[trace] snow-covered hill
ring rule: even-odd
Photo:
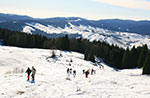
[[[22,32],[31,33],[37,30],[45,32],[48,34],[53,35],[53,34],[62,35],[68,34],[69,35],[76,35],[76,37],[81,37],[87,39],[91,40],[89,41],[95,41],[93,40],[100,41],[104,41],[110,44],[113,44],[123,48],[128,48],[126,47],[132,48],[130,47],[136,46],[134,47],[145,45],[143,44],[147,44],[150,49],[150,36],[148,35],[142,35],[134,33],[123,32],[119,32],[108,30],[101,28],[89,26],[81,25],[78,26],[71,23],[73,21],[69,21],[67,25],[64,28],[52,26],[53,25],[43,25],[39,23],[26,23],[26,27],[25,25]],[[76,21],[80,21],[79,19],[77,20],[73,20]]]
[[[57,57],[56,59],[50,58],[52,50],[33,49],[29,49],[12,47],[0,46],[0,98],[150,98],[150,77],[141,75],[142,70],[140,69],[124,70],[116,71],[112,68],[109,67],[103,63],[101,63],[104,67],[104,69],[99,69],[99,67],[93,65],[91,62],[83,60],[83,55],[75,52],[71,52],[55,50]],[[35,83],[31,84],[31,83],[25,80],[27,76],[25,72],[26,68],[33,66],[37,69],[35,79]],[[90,75],[87,79],[82,73],[83,68],[86,70],[91,68],[96,69],[96,75]],[[71,75],[71,80],[66,80],[67,75],[66,68],[71,68],[77,71],[77,74],[75,78]],[[69,62],[72,65],[69,67]],[[71,60],[74,62],[70,62]],[[59,55],[62,54],[62,56]]]
[[[77,17],[60,17],[50,18],[40,19],[34,18],[27,16],[16,15],[10,14],[4,14],[0,13],[0,28],[6,28],[10,30],[19,31],[32,34],[39,34],[52,38],[56,37],[63,36],[68,33],[69,37],[81,37],[91,40],[89,41],[97,40],[104,41],[110,44],[114,44],[120,47],[126,48],[127,47],[140,46],[144,44],[147,44],[150,49],[150,21],[143,21],[123,20],[118,19],[100,20],[88,20],[83,18]]]

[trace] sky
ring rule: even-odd
[[[41,18],[60,17],[80,17],[92,20],[107,19],[112,19],[116,18],[123,19],[142,20],[150,20],[150,0],[0,0],[0,13],[7,13],[12,14],[27,15],[36,18]]]

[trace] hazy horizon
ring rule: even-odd
[[[115,19],[122,20],[126,20],[139,21],[150,21],[150,18],[149,20],[147,19],[141,19],[137,20],[133,19],[128,19],[114,18],[110,18],[96,19],[89,19],[84,17],[74,16],[61,16],[47,17],[33,17],[28,15],[22,14],[8,13],[4,13],[0,12],[0,14],[5,14],[14,15],[25,16],[30,17],[36,19],[42,19],[55,18],[69,18],[74,17],[78,18],[76,17],[81,18],[88,20],[92,20],[96,21],[101,20],[108,20]]]
[[[106,0],[29,0],[1,0],[0,7],[0,13],[23,15],[26,15],[35,18],[44,18],[63,17],[79,17],[84,18],[90,20],[95,20],[110,19],[114,19],[133,20],[150,20],[150,0]]]

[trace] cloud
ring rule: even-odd
[[[148,10],[150,10],[150,0],[91,0],[93,1],[100,2],[113,5],[118,6],[129,8],[138,8]]]

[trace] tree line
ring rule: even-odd
[[[52,49],[57,49],[61,50],[74,51],[79,52],[84,54],[84,58],[85,60],[89,60],[93,62],[95,62],[95,57],[98,57],[103,59],[105,63],[112,67],[120,69],[139,68],[143,68],[143,74],[150,74],[150,51],[147,46],[147,45],[140,46],[136,48],[135,49],[135,45],[132,49],[126,48],[128,49],[119,48],[119,47],[114,45],[110,45],[104,42],[99,41],[95,41],[91,42],[89,40],[80,38],[69,38],[68,35],[62,36],[64,37],[52,38],[48,38],[40,35],[36,35],[24,33],[16,31],[12,31],[5,29],[0,29],[0,39],[3,44],[4,45],[21,47],[28,48],[33,48]]]

